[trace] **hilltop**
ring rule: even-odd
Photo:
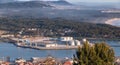
[[[45,1],[54,5],[74,5],[64,0],[59,0],[57,1]]]

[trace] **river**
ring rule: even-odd
[[[45,57],[50,55],[55,57],[58,58],[62,58],[69,57],[69,58],[73,57],[73,55],[75,52],[75,50],[37,50],[33,49],[25,48],[16,47],[15,45],[8,43],[0,43],[0,56],[1,58],[9,56],[12,60],[17,59],[15,58],[21,57],[26,59],[30,59],[32,57]]]
[[[73,53],[74,55],[76,50],[37,50],[33,49],[25,48],[16,47],[16,46],[10,43],[0,43],[0,58],[1,58],[9,56],[11,59],[12,60],[13,60],[19,57],[22,57],[26,59],[30,59],[32,57],[45,57],[49,55],[53,56],[57,58],[63,58],[67,57],[72,58],[73,57]],[[120,45],[120,41],[105,41],[110,45]],[[120,47],[113,47],[115,52],[115,54],[116,56],[120,56]]]

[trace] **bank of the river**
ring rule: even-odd
[[[13,42],[14,43],[13,39],[12,41],[11,38],[0,38],[0,42],[4,42],[8,43],[9,42]]]
[[[97,41],[95,40],[104,41],[120,41],[120,38],[95,38],[83,37],[75,37],[75,39],[77,39],[81,40],[85,38],[90,41]]]
[[[120,41],[120,38],[94,38],[82,37],[73,37],[76,39],[81,40],[85,38],[86,39],[90,41],[97,41],[95,40],[100,41]],[[16,41],[14,41],[9,38],[0,38],[0,42],[5,42],[10,43],[8,42],[12,43],[16,43]]]
[[[111,19],[110,19],[106,21],[105,20],[105,24],[110,24],[111,25],[120,27],[120,18],[113,18]]]

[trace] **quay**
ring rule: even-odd
[[[13,43],[15,46],[24,48],[28,48],[40,50],[63,50],[67,49],[65,50],[69,49],[67,50],[72,49],[78,49],[76,48],[81,47],[83,42],[87,41],[88,40],[84,39],[81,41],[73,39],[73,37],[66,37],[54,38],[50,38],[46,37],[48,38],[40,39],[40,38],[36,40],[36,39],[33,41],[32,41],[28,39],[18,39],[20,38],[16,39],[18,38],[11,39],[17,42]]]
[[[13,45],[16,45],[17,47],[28,48],[39,50],[63,50],[67,49],[65,50],[69,49],[67,50],[73,49],[77,49],[79,47],[77,46],[65,46],[67,45],[53,47],[40,47],[34,46],[22,45],[17,45],[17,43]]]

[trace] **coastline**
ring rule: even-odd
[[[108,24],[113,25],[114,21],[120,20],[120,18],[110,18],[112,19],[107,19],[109,20],[105,21],[105,24]]]

